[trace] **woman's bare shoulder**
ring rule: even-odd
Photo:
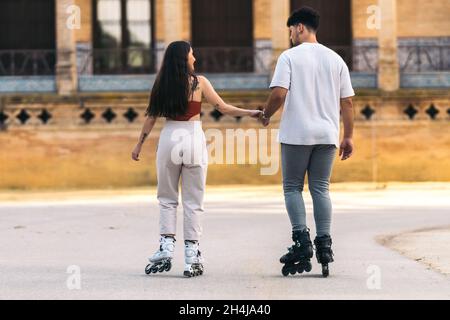
[[[198,75],[197,77],[201,88],[207,88],[211,86],[211,82],[203,75]]]
[[[199,83],[203,83],[208,80],[207,79],[204,75],[203,75],[197,75],[197,80],[198,78]]]

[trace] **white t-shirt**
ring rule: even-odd
[[[282,87],[289,90],[287,95],[283,112],[281,119],[278,139],[280,143],[299,145],[334,144],[339,149],[340,98],[354,96],[349,71],[347,65],[339,55],[330,49],[319,43],[304,43],[283,52],[279,57],[270,87]]]

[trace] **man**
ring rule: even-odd
[[[353,149],[352,135],[353,131],[353,107],[351,98],[354,94],[347,65],[340,56],[317,41],[316,35],[319,25],[319,13],[308,7],[304,7],[292,13],[287,22],[293,47],[283,52],[279,57],[270,87],[272,91],[264,109],[261,120],[264,126],[268,126],[271,116],[285,103],[280,123],[279,140],[281,148],[283,184],[285,203],[292,226],[292,237],[294,244],[279,261],[285,264],[282,271],[283,275],[312,270],[310,260],[314,254],[306,221],[305,205],[302,197],[305,175],[308,172],[308,185],[313,200],[314,216],[317,235],[314,241],[316,248],[316,258],[322,265],[322,274],[328,277],[328,263],[333,261],[330,231],[332,207],[329,195],[329,181],[337,147],[342,160],[346,160],[352,155]],[[339,128],[340,112],[341,110],[344,126],[344,137],[339,145]]]

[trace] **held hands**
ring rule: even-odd
[[[132,159],[136,161],[139,161],[139,156],[141,149],[142,145],[138,143],[135,147],[133,151],[132,152]]]
[[[258,121],[260,121],[264,127],[268,126],[270,122],[270,118],[265,116],[263,109],[264,108],[260,106],[259,108],[258,106],[258,110],[260,110],[260,115],[259,113]]]
[[[268,126],[270,122],[270,118],[266,117],[265,118],[264,112],[261,117],[261,122],[264,127]]]
[[[344,138],[340,144],[339,155],[341,158],[341,160],[345,160],[351,157],[353,153],[353,142],[351,138]]]
[[[261,117],[262,111],[258,109],[254,110],[249,110],[250,112],[249,116],[253,118],[258,119]]]
[[[249,114],[248,115],[253,118],[257,119],[262,122],[264,126],[267,126],[269,122],[269,119],[263,117],[263,112],[261,108],[259,108],[255,110],[248,110]],[[139,155],[141,151],[142,145],[141,143],[138,143],[133,150],[132,153],[131,158],[132,156],[132,160],[139,161]]]

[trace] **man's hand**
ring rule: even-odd
[[[264,127],[268,126],[270,122],[270,118],[269,118],[262,116],[261,117],[261,122]]]
[[[341,158],[341,160],[345,160],[351,157],[353,153],[353,142],[351,138],[344,138],[341,143],[340,146],[339,155]]]
[[[264,108],[261,106],[257,108],[259,109],[257,110],[261,110],[261,112],[259,116],[259,119],[257,119],[261,122],[264,127],[268,126],[268,125],[270,122],[270,118],[266,117],[264,112]]]

